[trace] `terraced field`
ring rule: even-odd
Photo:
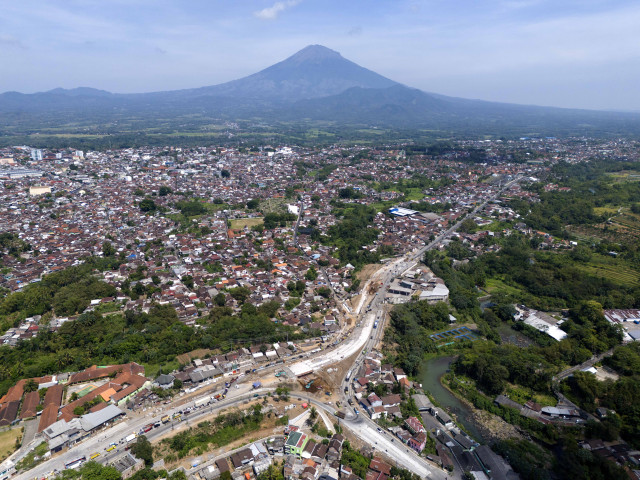
[[[576,267],[588,274],[598,277],[602,277],[619,284],[624,285],[636,285],[640,283],[640,272],[634,269],[623,261],[615,258],[598,255],[595,255],[589,263],[584,265],[576,264]]]

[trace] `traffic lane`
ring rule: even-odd
[[[62,471],[65,464],[83,456],[88,459],[93,453],[102,453],[96,460],[106,463],[116,457],[115,453],[108,456],[104,454],[110,443],[118,444],[116,453],[120,455],[125,448],[124,439],[132,433],[140,431],[146,424],[158,422],[163,415],[171,415],[186,407],[182,405],[169,408],[164,412],[161,408],[157,418],[145,416],[121,422],[104,431],[98,433],[73,446],[67,451],[35,467],[31,470],[14,477],[20,480],[24,479],[41,478],[53,470]],[[207,408],[190,416],[194,421],[203,416],[211,414],[218,410],[252,399],[255,393],[262,394],[274,389],[259,389],[235,397],[226,399],[209,406],[210,411],[206,412]],[[164,425],[161,432],[156,429],[146,433],[150,440],[155,438],[184,423],[172,422]]]
[[[360,438],[367,439],[366,442],[375,448],[378,452],[382,453],[396,461],[397,466],[404,468],[418,475],[423,478],[427,477],[442,480],[446,479],[446,474],[429,465],[417,456],[411,453],[410,449],[403,444],[398,440],[391,441],[390,436],[381,434],[376,428],[372,427],[365,421],[354,421],[346,420],[344,422],[348,428],[358,434]]]

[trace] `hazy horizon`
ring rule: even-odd
[[[199,0],[185,4],[146,0],[113,0],[106,9],[104,2],[76,0],[58,6],[39,0],[25,4],[6,3],[0,16],[0,63],[4,72],[0,79],[0,91],[38,92],[59,88],[91,87],[117,93],[145,92],[191,88],[222,83],[249,75],[284,59],[310,44],[320,44],[337,51],[349,60],[407,86],[450,96],[523,104],[606,110],[640,111],[640,91],[636,84],[640,69],[637,26],[640,22],[640,6],[626,1],[565,1],[561,6],[546,0],[492,1],[479,5],[468,0],[452,5],[444,1],[348,2],[297,0],[240,2],[224,1],[206,2]]]

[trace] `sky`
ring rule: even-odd
[[[429,92],[460,97],[513,103],[580,108],[640,111],[640,2],[619,0],[276,0],[26,0],[0,0],[0,90],[29,93],[57,88],[91,87],[121,93],[182,89],[217,84],[252,74],[288,57],[309,44],[320,44],[340,52],[344,57],[403,84]]]

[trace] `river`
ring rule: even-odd
[[[419,374],[419,380],[425,392],[429,392],[440,406],[451,413],[455,414],[455,418],[474,439],[481,443],[486,443],[477,424],[474,420],[470,409],[441,384],[440,379],[447,371],[454,357],[447,356],[445,357],[436,357],[426,361],[422,365]]]

